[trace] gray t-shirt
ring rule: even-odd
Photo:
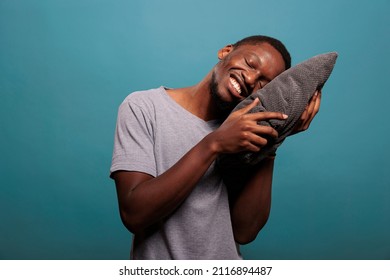
[[[173,100],[167,93],[164,87],[161,88],[131,93],[119,107],[112,162],[110,172],[121,170],[143,172],[156,177],[162,174],[179,160],[186,153],[202,139],[220,125],[215,121],[206,122],[187,111]],[[131,259],[242,259],[234,240],[230,216],[227,191],[221,177],[215,169],[216,165],[212,164],[209,169],[180,207],[165,220],[147,230],[142,234],[134,236],[131,254]]]

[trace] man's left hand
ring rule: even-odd
[[[304,131],[308,129],[313,119],[318,112],[320,108],[321,96],[321,90],[317,90],[309,102],[305,110],[300,117],[293,131],[290,135],[291,135]]]

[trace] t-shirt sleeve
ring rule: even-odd
[[[156,168],[154,150],[154,146],[153,127],[150,120],[151,118],[147,111],[136,104],[131,103],[129,100],[125,100],[119,107],[114,141],[114,145],[111,168],[110,169],[110,177],[114,171],[135,171],[149,174],[155,177],[156,175]]]

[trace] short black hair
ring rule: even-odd
[[[244,44],[255,45],[263,43],[267,43],[274,47],[277,51],[281,54],[285,64],[285,68],[288,69],[291,67],[291,58],[290,54],[284,44],[280,41],[279,40],[272,37],[261,35],[253,35],[255,36],[250,36],[242,39],[234,44],[233,43],[233,47],[237,47]]]

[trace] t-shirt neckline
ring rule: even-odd
[[[163,95],[169,102],[171,104],[177,108],[181,111],[185,113],[185,114],[193,119],[197,120],[197,121],[212,127],[215,127],[220,125],[220,120],[216,119],[206,121],[193,114],[184,108],[173,99],[167,92],[168,89],[172,89],[172,88],[161,86],[159,89]]]

